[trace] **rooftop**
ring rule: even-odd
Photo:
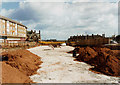
[[[8,18],[0,15],[0,19],[6,20],[17,24],[23,26],[27,29],[27,27],[19,22]]]

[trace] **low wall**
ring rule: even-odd
[[[1,42],[0,45],[2,48],[8,48],[13,47],[11,48],[18,47],[26,47],[24,46],[32,47],[38,45],[38,43],[34,42],[22,41],[9,41],[7,42]]]

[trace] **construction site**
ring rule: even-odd
[[[120,54],[119,49],[120,51],[120,46],[119,42],[117,43],[111,43],[111,41],[115,39],[112,37],[106,37],[105,34],[99,35],[83,35],[69,36],[71,37],[67,39],[69,40],[64,40],[62,41],[53,39],[49,40],[43,41],[41,37],[41,31],[36,32],[36,30],[28,30],[28,28],[24,25],[18,22],[8,18],[1,16],[0,17],[0,55],[1,53],[0,60],[1,69],[0,72],[1,76],[0,77],[0,83],[32,83],[84,83],[113,83],[117,84],[120,82],[119,77],[120,79]]]

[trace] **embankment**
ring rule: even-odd
[[[80,55],[76,56],[76,59],[74,59],[82,62],[84,62],[93,66],[94,66],[94,68],[90,68],[90,70],[97,73],[101,73],[112,76],[120,76],[120,68],[119,70],[120,66],[120,55],[119,50],[112,50],[108,48],[104,47],[78,47],[79,49],[77,53]],[[72,51],[68,52],[71,53],[72,53]]]
[[[6,51],[2,53],[2,62],[1,60],[2,64],[2,83],[34,83],[30,80],[29,76],[30,76],[36,73],[37,69],[41,67],[38,66],[43,62],[40,61],[40,57],[36,56],[38,55],[33,54],[27,50],[20,49],[18,50]]]

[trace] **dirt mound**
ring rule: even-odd
[[[26,50],[22,50],[24,49],[20,50],[11,51],[3,52],[2,55],[2,59],[3,63],[7,64],[5,67],[1,67],[4,69],[8,68],[6,66],[8,66],[12,68],[10,69],[15,69],[29,78],[28,76],[35,74],[37,70],[39,67],[39,65],[43,62],[40,61],[40,57],[36,56],[38,55],[33,54],[30,52]],[[7,78],[8,80],[8,78],[4,76],[2,77],[4,77],[3,80],[4,81],[6,81],[5,83],[8,83],[6,80]],[[13,76],[12,73],[13,75],[15,71],[14,70],[12,71],[13,70],[10,71],[12,77]],[[20,79],[21,77],[20,76],[16,74],[16,77],[17,75]],[[14,83],[16,81],[11,82]],[[5,72],[7,72],[6,70]],[[11,81],[11,79],[9,80]]]
[[[90,61],[91,59],[95,58],[96,54],[97,56],[97,52],[95,52],[92,48],[88,47],[84,48],[84,47],[80,48],[79,49],[79,54],[78,59],[83,61],[86,62]],[[80,57],[79,58],[79,56],[80,56]]]
[[[98,65],[94,68],[97,70],[99,70],[105,74],[113,76],[120,76],[120,68],[119,70],[120,66],[120,60],[117,58],[116,53],[111,50],[107,48],[101,48],[99,52],[98,50],[98,56],[93,60],[95,61],[99,61],[95,64]]]
[[[77,56],[77,60],[82,61],[94,66],[94,68],[91,68],[97,71],[101,72],[108,75],[115,76],[120,76],[120,68],[119,70],[120,66],[120,60],[116,57],[117,53],[116,53],[111,50],[107,48],[101,47],[91,47],[93,48],[89,47],[80,47],[79,50],[79,55]]]
[[[21,72],[15,68],[12,67],[4,62],[3,64],[2,62],[2,83],[32,83],[32,82],[29,77],[25,75]]]
[[[115,56],[120,60],[120,50],[112,50]]]
[[[113,76],[120,76],[120,68],[119,70],[120,66],[120,62],[119,64],[120,61],[114,56],[108,55],[110,54],[106,55],[103,54],[104,56],[105,57],[99,56],[98,57],[96,60],[97,61],[102,61],[98,64],[97,65],[95,68],[95,69],[100,71],[105,74]]]

